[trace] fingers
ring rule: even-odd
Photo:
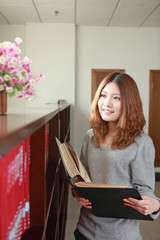
[[[124,203],[124,205],[131,207],[135,209],[145,215],[147,215],[151,213],[156,212],[158,208],[158,200],[150,197],[144,196],[142,196],[142,200],[138,200],[133,198],[127,198],[123,199]]]
[[[125,201],[123,202],[130,204],[134,206],[141,207],[142,207],[146,204],[148,203],[144,200],[139,200],[132,198],[126,198],[122,200]]]
[[[138,200],[130,198],[126,199],[123,199],[125,207],[126,206],[127,206],[131,207],[136,210],[143,214],[144,215],[148,215],[150,213],[149,210],[149,206],[147,205],[146,204],[143,200]]]
[[[88,199],[80,198],[80,197],[77,199],[80,204],[85,207],[91,209],[92,207],[91,208],[91,203]]]
[[[138,207],[128,204],[125,203],[124,205],[131,207],[136,210],[143,214],[144,215],[148,215],[150,213],[147,209],[143,209],[139,207]]]
[[[91,203],[88,199],[82,198],[80,197],[76,191],[72,188],[71,184],[69,185],[72,190],[73,195],[74,195],[80,204],[85,207],[91,209],[92,208]]]

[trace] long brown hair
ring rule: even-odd
[[[143,112],[142,104],[138,88],[136,83],[131,76],[125,73],[113,72],[105,77],[100,84],[96,92],[90,108],[89,118],[90,124],[93,129],[93,137],[96,141],[96,146],[100,146],[108,132],[108,123],[101,118],[98,108],[98,101],[100,97],[102,89],[109,83],[112,82],[116,83],[120,90],[121,99],[122,107],[122,112],[117,124],[117,127],[112,139],[110,146],[113,149],[117,148],[120,149],[124,148],[128,146],[134,142],[136,136],[141,135],[145,122],[146,124]]]

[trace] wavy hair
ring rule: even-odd
[[[93,136],[92,140],[96,140],[96,147],[100,146],[103,142],[108,132],[108,122],[103,120],[100,115],[98,108],[98,101],[100,97],[102,89],[109,83],[112,82],[116,83],[120,90],[122,108],[120,117],[117,123],[116,130],[112,138],[112,141],[110,145],[111,149],[119,148],[117,149],[122,149],[126,147],[135,142],[135,137],[141,135],[145,122],[146,124],[143,112],[142,104],[138,88],[136,83],[131,76],[125,73],[113,72],[105,77],[100,84],[96,92],[90,108],[89,116],[89,120],[91,127],[93,130]]]

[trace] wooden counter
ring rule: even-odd
[[[59,240],[64,238],[67,208],[68,190],[68,184],[67,184],[64,171],[56,144],[55,140],[55,136],[59,138],[62,142],[69,139],[70,108],[69,105],[53,105],[53,107],[16,109],[10,108],[6,115],[0,116],[0,153],[1,159],[7,153],[15,146],[29,137],[30,139],[30,177],[29,181],[30,191],[30,227],[23,236],[22,239],[32,239],[36,240],[41,239],[45,240],[54,239]]]
[[[52,107],[54,108],[46,108],[48,107],[42,108],[17,108],[19,109],[10,108],[8,109],[7,114],[3,115],[0,116],[0,155],[2,155],[15,145],[33,133],[43,125],[55,116],[58,112],[63,110],[66,106],[65,105],[61,106],[56,105]]]

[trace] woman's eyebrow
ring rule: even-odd
[[[112,95],[119,95],[120,97],[120,93],[112,93]],[[103,90],[102,89],[101,93],[105,93],[106,94],[108,92]]]

